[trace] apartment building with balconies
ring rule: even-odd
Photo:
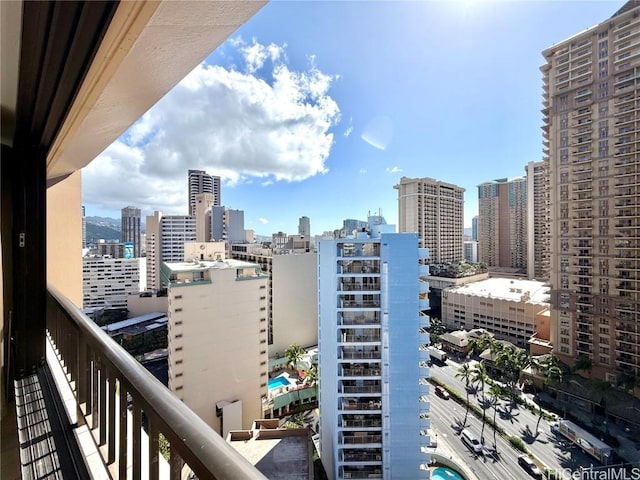
[[[592,375],[614,382],[621,374],[640,375],[640,177],[640,6],[635,2],[628,2],[610,18],[544,50],[543,83],[544,143],[550,186],[552,317],[555,352],[563,360],[571,364],[579,356],[587,356],[592,362]]]
[[[322,378],[319,389],[321,458],[329,479],[357,478],[412,479],[427,478],[428,472],[423,469],[430,461],[425,449],[429,444],[427,344],[429,319],[420,312],[428,307],[428,283],[424,280],[428,275],[428,266],[419,264],[428,256],[427,250],[420,248],[417,233],[395,233],[395,226],[385,224],[377,216],[367,230],[349,237],[319,241],[318,265],[319,369]]]
[[[550,211],[549,188],[547,166],[545,162],[529,162],[525,167],[527,183],[527,225],[526,229],[527,237],[527,262],[528,278],[543,281],[549,279],[550,257],[550,236],[549,232],[550,224],[549,209]]]
[[[393,187],[398,190],[399,226],[399,232],[417,232],[420,240],[420,246],[429,249],[429,261],[435,263],[461,262],[464,258],[463,244],[464,222],[464,189],[455,185],[430,178],[412,178],[402,177],[399,184]]]
[[[478,187],[478,259],[489,267],[497,267],[515,269],[527,271],[527,181],[525,177],[518,177],[512,179],[504,178],[482,183]]]

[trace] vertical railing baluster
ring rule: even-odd
[[[170,448],[170,480],[181,480],[181,473],[183,465],[182,458],[178,454],[175,448]]]
[[[76,404],[78,420],[78,425],[82,425],[86,424],[82,407],[87,401],[88,372],[87,351],[87,344],[81,333],[79,334],[78,349],[78,375],[76,383]]]
[[[93,378],[95,355],[92,346],[87,344],[86,359],[87,364],[86,367],[86,400],[85,413],[87,416],[91,414],[93,407],[94,396],[93,395]]]
[[[115,369],[111,368],[110,367],[108,381],[109,381],[108,400],[108,437],[107,460],[107,464],[112,464],[115,460],[116,432],[116,410],[117,388]]]
[[[98,394],[99,384],[99,378],[101,367],[101,358],[99,352],[94,352],[94,360],[93,364],[92,373],[91,394],[93,398],[91,412],[91,429],[94,430],[98,428],[99,398]]]
[[[149,480],[159,480],[159,437],[158,430],[155,423],[155,418],[147,414],[148,433],[149,441],[149,455],[148,459],[149,467]]]
[[[125,384],[121,381],[119,383],[119,443],[118,447],[119,451],[118,456],[118,469],[119,473],[118,478],[121,480],[127,480],[127,465],[128,461],[127,456],[128,447],[127,442],[127,389]]]
[[[138,401],[135,397],[133,400],[132,412],[133,418],[132,431],[133,451],[132,449],[133,475],[133,480],[141,480],[141,443],[142,421],[142,413]]]
[[[107,436],[107,412],[106,395],[108,371],[108,367],[105,361],[101,359],[99,375],[99,446],[105,445]]]

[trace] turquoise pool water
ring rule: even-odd
[[[268,381],[268,389],[272,389],[280,387],[289,385],[290,383],[288,379],[282,376],[278,376]]]
[[[432,471],[431,476],[431,480],[464,480],[462,476],[455,471],[446,467],[438,467]]]

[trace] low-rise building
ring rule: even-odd
[[[251,429],[231,431],[226,437],[226,441],[244,457],[249,461],[269,480],[314,479],[313,466],[313,443],[309,427],[288,429],[279,427],[279,421],[275,419],[261,419],[254,421]]]
[[[447,288],[442,291],[442,319],[445,326],[451,330],[483,328],[495,335],[496,339],[509,341],[523,349],[536,330],[536,316],[544,310],[549,308],[549,288],[545,283],[531,280],[500,278],[490,278],[482,281]]]

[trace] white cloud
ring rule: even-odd
[[[264,218],[260,218],[258,219],[260,223],[264,225],[269,223],[268,219]]]
[[[361,168],[359,171],[360,174],[366,174],[367,172],[368,171],[364,168]]]
[[[386,171],[389,173],[399,173],[403,171],[400,167],[396,166],[395,166],[391,168],[388,168],[387,166]]]
[[[275,182],[298,182],[328,171],[325,163],[333,143],[333,134],[329,130],[340,121],[339,107],[328,92],[337,76],[322,73],[315,65],[315,58],[310,55],[308,67],[297,71],[289,67],[284,45],[261,45],[255,40],[249,45],[237,37],[226,45],[241,54],[244,71],[204,64],[200,65],[128,130],[124,135],[83,170],[84,202],[118,210],[125,204],[137,205],[147,211],[158,209],[169,212],[186,210],[185,189],[187,170],[197,168],[222,177],[223,184],[228,186],[260,179],[263,186]]]

